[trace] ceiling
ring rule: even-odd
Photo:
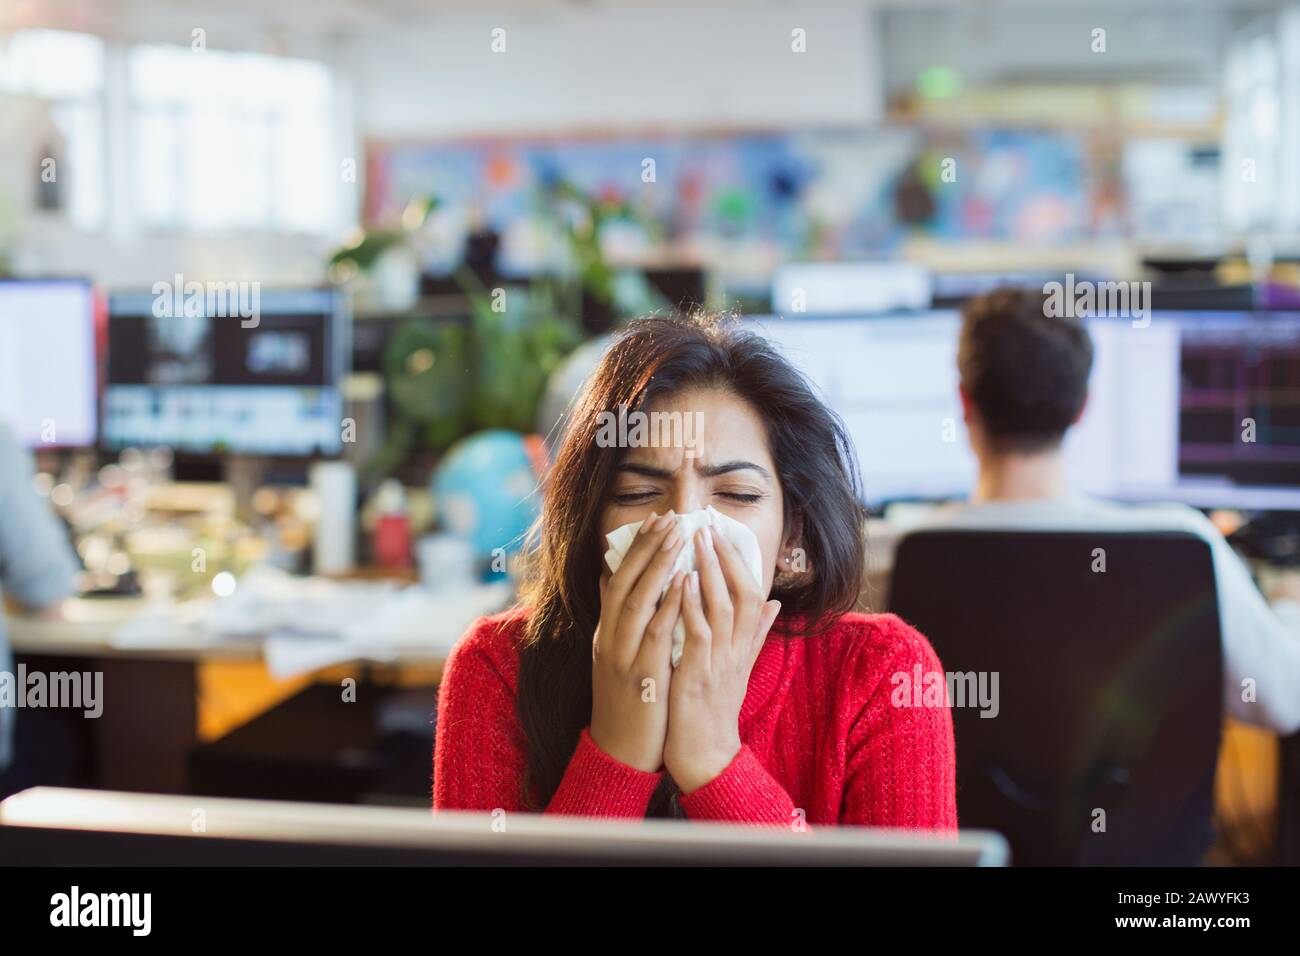
[[[194,27],[251,37],[278,34],[336,36],[359,32],[409,29],[436,25],[439,19],[501,12],[542,17],[559,13],[580,14],[583,10],[633,4],[654,4],[668,9],[701,5],[778,6],[795,11],[803,4],[797,0],[0,0],[0,31],[36,26],[83,30],[105,36],[148,37],[163,32],[180,32],[187,37]],[[901,11],[951,9],[991,11],[1014,8],[1096,10],[1109,8],[1129,11],[1171,9],[1272,9],[1282,5],[1281,0],[805,0],[808,6],[842,5]]]

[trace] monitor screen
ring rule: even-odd
[[[94,332],[94,299],[90,283],[79,280],[0,280],[0,419],[27,448],[94,445],[96,438],[96,366]]]
[[[824,261],[788,263],[775,271],[772,287],[772,310],[778,314],[807,313],[811,315],[861,315],[865,313],[930,308],[933,295],[931,274],[923,267],[914,263],[889,260],[880,262],[862,261]]]
[[[955,312],[941,311],[852,318],[754,318],[758,330],[781,346],[783,353],[806,374],[825,402],[843,418],[858,456],[867,504],[874,507],[893,500],[965,497],[973,482],[976,467],[967,443],[958,397],[956,361],[958,317]]]
[[[171,297],[137,293],[110,296],[107,377],[103,414],[103,439],[108,447],[165,445],[182,452],[298,455],[335,454],[340,450],[343,411],[340,384],[346,369],[347,332],[339,295],[332,290],[260,291],[258,314],[245,318],[238,314],[213,315],[214,309],[172,308]]]
[[[1138,328],[1126,319],[1093,318],[1087,324],[1095,346],[1088,400],[1079,424],[1067,434],[1064,451],[1070,484],[1081,492],[1130,501],[1181,501],[1195,506],[1300,510],[1300,315],[1245,313],[1156,313],[1148,327]],[[895,500],[963,498],[971,491],[976,465],[967,443],[957,390],[956,356],[960,317],[952,310],[852,318],[756,318],[752,320],[801,369],[846,424],[858,454],[868,505],[877,506]]]
[[[1160,445],[1144,481],[1124,471],[1115,496],[1132,499],[1155,498],[1180,501],[1197,506],[1267,510],[1300,510],[1300,313],[1155,313],[1150,330],[1135,330],[1126,339],[1137,339],[1137,333],[1163,329],[1160,364],[1175,371],[1172,384],[1156,379],[1141,395],[1150,405],[1133,417],[1131,445]],[[1127,376],[1138,381],[1147,371],[1146,365],[1138,365]]]

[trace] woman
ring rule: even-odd
[[[851,446],[842,425],[766,339],[715,319],[651,318],[635,322],[608,350],[570,418],[569,429],[546,481],[535,564],[522,608],[477,622],[455,648],[444,669],[436,733],[433,801],[435,809],[520,810],[608,817],[672,816],[802,828],[808,824],[857,824],[950,830],[956,827],[954,745],[948,708],[894,706],[895,675],[943,673],[926,639],[894,616],[854,614],[864,566],[863,516]],[[696,536],[697,573],[669,575],[685,542],[674,517],[711,506],[751,529],[761,550],[764,581],[757,586],[733,544],[707,527]],[[619,448],[599,439],[601,422],[628,410],[682,415],[699,424],[691,441]],[[640,531],[613,575],[604,560],[606,533],[644,518]],[[677,669],[669,664],[673,629],[679,619],[685,624],[685,648]]]

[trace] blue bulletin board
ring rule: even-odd
[[[940,135],[903,127],[847,131],[547,138],[508,138],[412,144],[372,144],[368,153],[366,219],[369,224],[392,223],[411,197],[437,196],[445,228],[453,232],[488,226],[502,237],[502,270],[528,272],[547,251],[546,186],[564,181],[588,195],[623,205],[634,213],[616,225],[612,242],[630,258],[685,257],[701,261],[761,251],[778,258],[859,258],[885,254],[910,232],[919,231],[943,240],[1000,239],[1065,242],[1087,236],[1090,186],[1084,143],[1062,132],[968,130]],[[931,194],[920,221],[901,214],[897,189],[905,177]]]

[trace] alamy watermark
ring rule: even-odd
[[[1147,281],[1094,282],[1089,280],[1076,280],[1072,273],[1066,273],[1064,282],[1051,281],[1044,284],[1044,315],[1057,318],[1131,317],[1133,328],[1146,328],[1151,323],[1151,283]]]
[[[127,928],[137,937],[150,935],[152,894],[148,892],[113,893],[105,892],[82,892],[78,885],[72,885],[68,892],[55,894],[50,898],[51,911],[49,920],[52,927]]]
[[[618,412],[602,411],[597,416],[596,444],[602,448],[632,448],[641,447],[684,448],[687,458],[697,458],[703,429],[703,412],[657,412],[629,411],[625,403],[619,405]]]
[[[54,672],[28,671],[26,665],[19,663],[16,673],[0,669],[0,708],[54,708],[81,709],[85,718],[96,719],[103,714],[103,675],[101,671],[73,672]]]
[[[256,328],[260,323],[260,281],[202,282],[184,281],[183,274],[174,275],[174,283],[163,280],[154,283],[151,289],[153,295],[152,314],[157,318],[190,317],[239,317],[243,328]]]
[[[893,706],[902,708],[919,707],[935,708],[970,707],[980,710],[980,718],[995,718],[1000,711],[999,694],[999,672],[953,672],[925,671],[918,662],[911,672],[903,671],[896,672],[890,677],[894,688],[890,698]]]

